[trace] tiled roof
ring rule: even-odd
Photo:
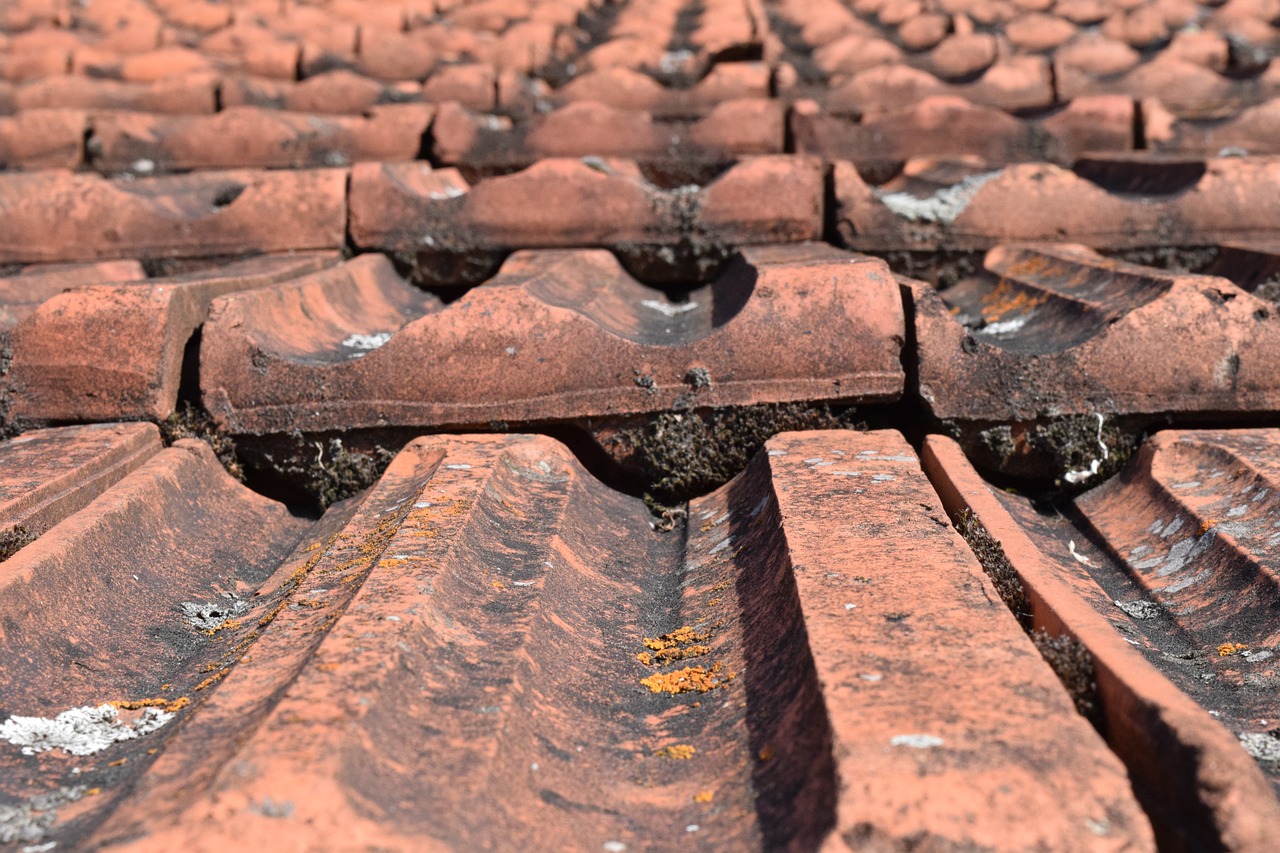
[[[0,851],[226,849],[506,851],[1280,850],[1280,497],[1280,5],[1274,0],[147,0],[0,0]]]

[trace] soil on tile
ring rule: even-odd
[[[241,483],[246,481],[245,471],[238,458],[236,443],[219,429],[209,414],[205,410],[183,401],[170,416],[158,424],[164,444],[168,446],[181,439],[195,438],[205,442],[211,447],[219,461],[232,477]]]
[[[22,548],[35,541],[37,537],[28,528],[21,524],[15,524],[0,532],[0,562],[9,559]]]

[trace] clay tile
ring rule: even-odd
[[[1109,12],[1108,4],[1101,0],[1062,0],[1053,4],[1053,9],[1055,14],[1079,26],[1093,26],[1105,20]]]
[[[903,62],[903,51],[886,39],[880,37],[855,35],[846,37],[829,43],[814,53],[814,61],[818,68],[828,75],[843,73],[854,73],[879,65]]]
[[[38,79],[52,75],[59,75],[67,73],[70,61],[69,54],[63,51],[49,50],[39,50],[8,53],[0,56],[0,80],[19,82]]]
[[[813,258],[805,246],[754,261],[750,250],[715,282],[693,291],[679,304],[628,276],[610,254],[596,250],[516,254],[493,280],[444,308],[399,279],[385,259],[373,255],[289,286],[246,293],[219,301],[205,329],[201,360],[205,402],[221,423],[234,432],[281,432],[290,422],[305,430],[381,424],[409,427],[483,422],[500,417],[512,423],[662,410],[678,399],[703,407],[796,399],[892,399],[902,384],[895,328],[901,323],[895,285],[880,261],[844,256]],[[407,377],[394,365],[424,357],[437,358],[440,368]],[[353,287],[361,292],[359,304],[343,295]],[[691,384],[690,372],[697,368],[706,381]],[[814,312],[818,300],[832,311]],[[346,389],[338,397],[322,389]],[[542,329],[534,338],[520,330]],[[639,375],[630,366],[646,365]]]
[[[246,600],[292,549],[307,526],[282,505],[264,499],[232,480],[203,441],[183,440],[151,457],[92,502],[7,560],[0,575],[4,590],[1,619],[8,628],[0,637],[6,664],[3,691],[6,712],[3,793],[12,802],[34,802],[48,811],[80,798],[77,825],[42,823],[23,833],[25,839],[79,846],[76,839],[110,814],[116,795],[128,790],[217,678],[213,674],[238,656],[236,645],[248,643],[269,606]],[[48,778],[74,762],[87,777],[44,801]],[[107,668],[87,662],[105,660],[131,663]],[[108,796],[87,795],[94,788]]]
[[[39,264],[26,266],[15,276],[0,278],[0,329],[8,331],[35,311],[41,304],[70,287],[99,283],[131,281],[146,278],[142,267],[135,259],[81,264]]]
[[[974,106],[963,98],[940,96],[926,99],[910,109],[864,116],[860,123],[793,109],[791,121],[797,151],[835,160],[849,159],[861,165],[885,162],[905,161],[920,157],[973,156],[990,165],[1046,160],[1070,165],[1083,152],[1123,151],[1132,149],[1133,101],[1116,95],[1080,99],[1048,115],[1035,119],[1019,119],[999,110]]]
[[[95,168],[108,173],[137,171],[138,163],[149,163],[148,172],[241,167],[274,168],[298,168],[347,165],[364,160],[415,160],[431,118],[431,108],[421,103],[375,107],[364,117],[318,117],[250,107],[230,107],[210,117],[162,117],[132,113],[114,113],[95,116],[90,144]]]
[[[639,248],[676,245],[692,236],[689,229],[695,227],[709,249],[720,240],[731,244],[816,239],[821,229],[821,171],[815,161],[768,157],[748,159],[736,165],[701,192],[701,208],[692,221],[679,213],[689,192],[661,190],[621,170],[622,164],[571,160],[544,160],[519,173],[485,180],[470,188],[452,169],[433,172],[427,166],[390,164],[357,166],[352,173],[350,230],[357,245],[381,249],[460,253],[502,250],[519,247],[620,246]]]
[[[1135,67],[1141,60],[1140,53],[1122,42],[1099,35],[1086,34],[1057,50],[1055,54],[1055,64],[1060,68],[1076,69],[1089,75],[1103,76],[1121,73]]]
[[[184,257],[271,251],[336,248],[344,242],[346,171],[334,169],[289,172],[235,171],[114,181],[56,170],[0,177],[0,194],[15,201],[0,212],[0,259],[10,261],[86,260],[117,257]]]
[[[86,126],[85,113],[74,110],[48,110],[36,109],[23,111],[11,118],[0,118],[0,169],[76,168],[83,162],[83,143]]]
[[[1276,439],[1273,431],[1245,430],[1210,433],[1165,432],[1146,442],[1122,476],[1085,494],[1048,524],[1026,501],[991,488],[976,474],[953,441],[937,435],[925,439],[924,464],[952,518],[959,520],[1009,606],[1019,609],[1030,630],[1058,639],[1055,648],[1090,661],[1097,685],[1085,699],[1114,752],[1126,763],[1136,786],[1154,792],[1144,800],[1158,839],[1189,848],[1264,849],[1280,828],[1280,812],[1269,780],[1258,771],[1277,736],[1257,720],[1274,719],[1263,704],[1240,702],[1237,684],[1267,671],[1270,650],[1256,646],[1247,615],[1263,570],[1258,561],[1256,538],[1235,532],[1266,508]],[[1193,675],[1183,661],[1199,661]]]
[[[1181,31],[1175,34],[1171,43],[1164,51],[1165,55],[1171,56],[1206,67],[1220,73],[1226,72],[1230,59],[1230,48],[1227,41],[1222,35],[1206,31],[1192,32]]]
[[[1160,11],[1152,6],[1141,6],[1131,12],[1114,14],[1101,25],[1101,32],[1106,36],[1126,43],[1135,48],[1142,49],[1162,44],[1170,38],[1169,27]]]
[[[849,82],[829,92],[826,99],[826,106],[833,111],[885,111],[918,102],[929,96],[952,93],[964,96],[976,104],[999,107],[1009,110],[1049,106],[1054,98],[1047,62],[1042,57],[1016,56],[994,64],[979,78],[969,82],[949,84],[924,71],[904,66],[889,65],[872,68],[855,75]]]
[[[8,377],[8,422],[87,421],[125,419],[166,419],[175,409],[188,341],[203,322],[211,299],[231,292],[268,286],[320,269],[337,257],[318,253],[287,256],[266,256],[194,273],[128,284],[106,284],[111,278],[101,277],[60,294],[52,294],[11,333],[12,362]]]
[[[937,295],[920,285],[915,290],[921,393],[936,416],[969,424],[1017,421],[1031,423],[1050,414],[1100,418],[1178,415],[1220,416],[1271,409],[1280,393],[1268,372],[1271,359],[1280,355],[1280,332],[1268,321],[1275,307],[1221,279],[1177,275],[1106,259],[1078,245],[1000,246],[987,254],[985,272]],[[1033,383],[1008,384],[1033,362],[1054,377],[1051,388]],[[1052,474],[1078,483],[1098,474],[1096,466],[1082,474],[1059,470]],[[1031,465],[1033,460],[1010,459],[1008,466]]]
[[[412,33],[393,32],[381,29],[369,28],[362,31],[355,69],[361,73],[376,79],[392,81],[416,80],[421,81],[427,77],[437,62],[435,51],[424,40]]]
[[[910,50],[916,51],[930,48],[936,45],[948,34],[950,27],[950,18],[941,14],[933,13],[915,16],[902,24],[898,30],[898,36],[903,46]]]
[[[1246,109],[1228,119],[1197,120],[1193,118],[1179,118],[1171,113],[1156,99],[1143,101],[1143,116],[1146,141],[1153,150],[1184,153],[1208,157],[1229,154],[1280,154],[1280,100],[1272,99],[1263,104]]]
[[[1006,813],[1036,809],[1037,820],[1020,839],[1047,849],[1086,847],[1097,838],[1086,819],[1106,814],[1108,840],[1145,852],[1155,844],[1123,772],[995,595],[960,536],[935,520],[943,511],[907,443],[897,433],[828,432],[778,437],[734,483],[686,506],[691,520],[679,539],[652,529],[641,500],[614,493],[586,473],[564,446],[541,436],[428,437],[409,444],[362,503],[333,519],[328,535],[288,562],[258,596],[272,611],[255,645],[174,735],[92,840],[139,837],[149,846],[221,844],[247,831],[267,845],[319,846],[343,830],[387,847],[406,837],[442,850],[510,845],[628,849],[687,845],[691,836],[735,849],[757,846],[810,849],[857,834],[898,846],[940,826],[960,845],[1008,851]],[[592,674],[592,703],[565,715],[545,699],[582,690],[583,667]],[[901,664],[905,633],[932,651]],[[663,594],[662,578],[677,568],[688,577],[680,590]],[[1005,807],[974,812],[958,789]],[[635,637],[632,649],[582,638]],[[396,803],[432,803],[428,820]],[[523,662],[536,640],[540,665]],[[576,667],[556,664],[572,648]]]
[[[82,509],[113,484],[133,471],[161,449],[160,434],[153,424],[134,423],[75,426],[30,431],[0,443],[0,560],[6,560],[60,522]]]
[[[26,84],[15,90],[13,96],[14,106],[21,110],[41,108],[100,109],[125,109],[170,114],[193,114],[212,113],[215,108],[214,79],[209,75],[197,74],[164,79],[150,84],[126,83],[107,80],[94,80],[76,76],[57,77]]]
[[[448,101],[455,101],[471,109],[490,110],[495,107],[496,91],[494,73],[491,68],[478,64],[442,66],[433,72],[423,85],[423,96],[429,103],[440,103]]]
[[[1174,160],[1139,153],[1132,156],[1110,155],[1079,162],[1074,172],[1047,165],[1019,164],[997,170],[978,168],[962,175],[945,175],[936,183],[925,181],[915,186],[905,178],[871,190],[849,165],[836,164],[836,194],[841,232],[848,246],[861,250],[905,247],[945,226],[950,245],[987,248],[1001,241],[1077,240],[1099,248],[1133,248],[1182,240],[1156,234],[1196,234],[1199,241],[1266,239],[1275,232],[1269,187],[1280,178],[1280,164],[1267,158],[1232,158],[1204,161],[1194,158]]]
[[[1044,52],[1058,47],[1075,35],[1076,29],[1072,23],[1058,16],[1033,12],[1014,19],[1005,24],[1004,33],[1011,43],[1021,50],[1029,52]]]
[[[938,76],[945,79],[957,79],[968,78],[983,72],[995,61],[997,54],[996,38],[988,34],[957,35],[945,38],[930,54],[931,67]]]
[[[895,27],[903,24],[910,19],[919,15],[923,9],[920,0],[883,0],[875,13],[881,24],[886,26]]]

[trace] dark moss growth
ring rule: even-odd
[[[1011,427],[1007,425],[999,425],[979,432],[978,439],[984,450],[1003,460],[1010,458],[1017,451]]]
[[[993,538],[982,524],[969,510],[964,510],[956,527],[976,556],[1002,600],[1027,631],[1031,625],[1031,608],[1020,578],[1006,555],[1000,542]]]
[[[1041,655],[1054,671],[1072,698],[1079,713],[1097,725],[1099,711],[1095,670],[1092,655],[1079,641],[1067,635],[1051,636],[1041,628],[1030,635]]]
[[[296,434],[291,437],[290,448],[283,452],[264,454],[262,461],[270,467],[269,475],[288,484],[287,497],[296,499],[300,492],[304,500],[323,510],[372,486],[382,474],[396,453],[379,445],[354,450],[345,446],[341,437],[317,438]]]
[[[907,277],[928,282],[943,290],[981,270],[984,252],[976,251],[920,251],[900,250],[883,253],[883,257],[894,272]]]
[[[22,548],[35,541],[37,537],[27,528],[20,524],[16,524],[0,532],[0,561],[7,560]]]
[[[1030,427],[1026,438],[1033,451],[1044,456],[1063,488],[1086,488],[1098,484],[1120,470],[1139,444],[1141,436],[1135,432],[1124,432],[1116,422],[1094,415],[1075,415],[1061,417]]]
[[[1219,249],[1215,246],[1165,246],[1148,247],[1105,253],[1112,257],[1132,263],[1155,267],[1177,273],[1200,273],[1212,264],[1219,256]]]
[[[856,428],[852,410],[836,414],[828,407],[805,403],[769,404],[727,409],[661,413],[644,426],[636,444],[635,457],[647,487],[646,500],[657,511],[720,486],[741,471],[772,435],[789,430],[840,429]]]
[[[227,471],[239,482],[245,482],[245,473],[237,455],[236,445],[226,434],[222,433],[207,412],[183,402],[172,415],[158,424],[162,438],[166,446],[172,445],[177,440],[191,438],[202,440],[209,444],[218,459]]]

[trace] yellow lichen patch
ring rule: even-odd
[[[209,629],[202,630],[201,633],[207,636],[213,636],[223,631],[237,629],[241,627],[241,620],[229,619],[216,627]]]
[[[168,712],[174,712],[183,708],[190,704],[189,697],[182,697],[172,700],[157,697],[139,700],[118,700],[107,703],[120,710],[141,710],[145,708],[160,708]]]
[[[727,683],[736,676],[732,673],[722,676],[723,664],[718,661],[709,668],[701,666],[687,667],[672,672],[656,674],[642,679],[640,683],[655,693],[663,693],[678,694],[688,692],[704,693],[717,688],[727,687]]]
[[[1012,316],[1019,316],[1027,314],[1043,303],[1048,298],[1047,294],[1030,294],[1019,288],[1007,279],[1002,279],[995,288],[982,299],[981,316],[986,323],[998,322]]]
[[[1205,518],[1199,526],[1197,535],[1202,536],[1212,527],[1217,523],[1215,519]]]
[[[636,659],[647,667],[653,663],[653,656],[647,652],[643,652],[636,655]]]
[[[643,643],[650,650],[658,652],[684,645],[701,642],[707,640],[707,635],[698,633],[692,628],[685,626],[656,638],[644,638]]]
[[[1234,655],[1249,649],[1247,645],[1242,643],[1229,643],[1220,644],[1217,648],[1218,657],[1224,657]]]
[[[126,758],[122,758],[115,761],[109,762],[107,766],[112,767],[117,767],[122,766],[126,764],[128,759]]]
[[[655,750],[653,754],[656,757],[680,760],[687,760],[692,758],[696,753],[696,747],[686,744],[677,744]]]
[[[490,584],[492,588],[497,589],[505,589],[506,587],[503,582],[498,580],[493,580]]]
[[[194,692],[199,692],[215,685],[225,677],[229,670],[224,669],[205,679],[194,687]]]
[[[84,796],[96,796],[100,794],[102,789],[99,787],[93,787],[95,788],[90,788],[84,791]]]
[[[712,802],[714,797],[715,791],[711,789],[707,789],[699,792],[693,798],[695,802],[703,804]]]

